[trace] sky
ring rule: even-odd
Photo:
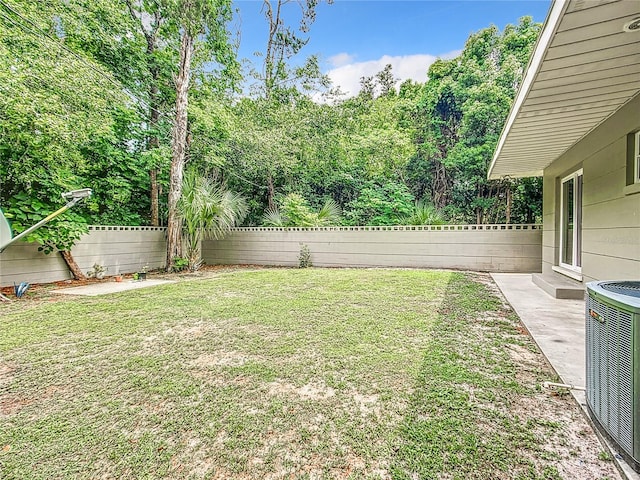
[[[392,64],[395,76],[401,80],[412,79],[424,83],[429,65],[438,58],[453,58],[461,52],[469,35],[493,24],[501,30],[509,23],[516,24],[521,16],[530,15],[536,22],[544,22],[551,0],[469,0],[465,1],[449,0],[335,0],[332,5],[322,1],[317,8],[317,16],[308,34],[309,41],[295,59],[300,63],[310,55],[318,55],[322,69],[343,92],[353,95],[359,91],[359,81],[362,76],[370,76],[382,70],[386,64]],[[233,26],[241,32],[239,57],[249,59],[261,66],[261,59],[253,54],[266,49],[268,24],[262,13],[262,0],[238,0],[233,3],[239,11]],[[294,0],[287,7],[287,24],[298,27],[299,19],[299,8]]]

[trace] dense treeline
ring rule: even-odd
[[[492,26],[470,36],[459,58],[437,61],[429,67],[425,83],[403,82],[398,89],[390,66],[372,77],[361,79],[362,90],[357,97],[345,98],[329,88],[314,56],[300,67],[292,68],[286,63],[304,47],[304,36],[315,16],[313,1],[302,8],[300,28],[286,26],[277,16],[281,0],[265,1],[266,20],[272,27],[265,43],[264,70],[242,77],[240,65],[234,57],[226,14],[221,9],[228,1],[200,0],[197,4],[216,9],[213,20],[224,32],[206,39],[196,31],[189,87],[188,120],[185,144],[186,169],[217,180],[246,199],[249,211],[244,224],[385,224],[439,222],[467,223],[532,222],[540,219],[541,187],[537,179],[488,181],[485,173],[540,28],[527,17],[501,31]],[[167,224],[173,129],[176,124],[176,88],[186,21],[168,0],[145,1],[71,0],[57,2],[1,1],[0,8],[0,204],[17,232],[59,205],[60,192],[79,187],[92,187],[95,195],[82,207],[41,235],[50,239],[71,238],[82,222],[101,224]],[[252,79],[256,82],[249,95],[239,93]],[[211,33],[210,25],[200,31]]]

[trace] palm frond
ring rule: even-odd
[[[286,224],[286,220],[279,210],[278,208],[268,208],[265,212],[262,218],[262,223],[264,226],[275,227],[284,227]]]
[[[322,207],[317,214],[317,226],[323,226],[334,225],[340,221],[341,213],[341,207],[332,199],[328,199]]]
[[[201,175],[194,169],[186,170],[183,180],[182,195],[178,203],[178,207],[183,223],[183,240],[191,270],[197,269],[201,264],[201,241],[206,238],[220,239],[232,228],[240,224],[246,216],[248,209],[247,203],[242,196],[229,191],[223,186],[216,183],[213,179]]]
[[[401,220],[401,223],[408,225],[441,225],[447,223],[441,211],[436,208],[432,205],[424,201],[418,201],[414,206],[412,214]]]

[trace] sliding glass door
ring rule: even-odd
[[[581,272],[582,254],[582,208],[583,174],[581,169],[562,179],[561,191],[560,234],[560,266],[577,272]]]

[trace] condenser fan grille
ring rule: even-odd
[[[603,289],[614,293],[640,298],[640,282],[634,281],[626,281],[622,282],[601,282],[599,286]]]

